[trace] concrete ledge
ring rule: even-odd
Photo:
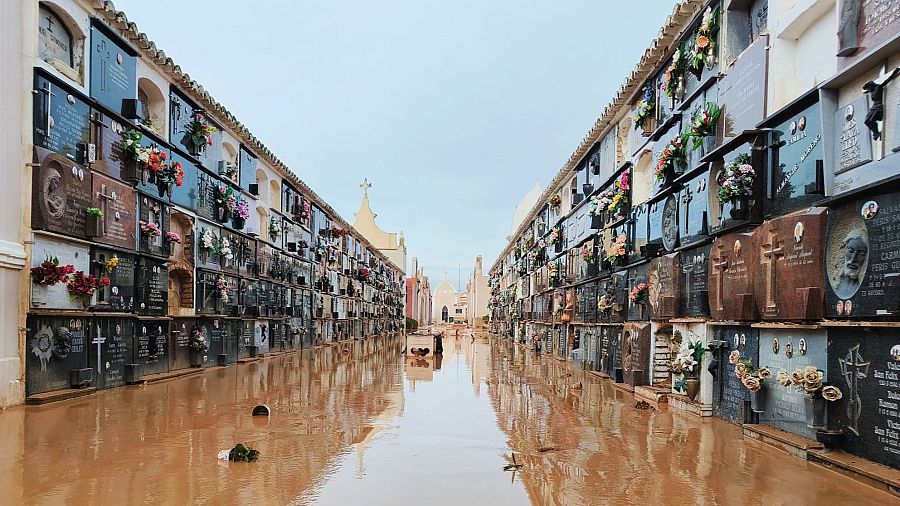
[[[33,405],[40,405],[84,396],[92,394],[97,391],[97,387],[84,387],[86,388],[74,389],[70,388],[66,389],[36,394],[26,397],[26,404]]]
[[[791,433],[775,427],[757,424],[744,424],[742,427],[744,436],[754,439],[779,449],[797,457],[808,459],[808,452],[811,450],[819,450],[824,447],[822,443]]]
[[[167,372],[140,376],[138,384],[147,384],[159,382],[175,378],[198,374],[202,373],[204,369],[202,368],[186,368]]]
[[[703,404],[690,400],[690,398],[686,396],[677,394],[669,394],[668,399],[668,403],[671,408],[700,417],[707,417],[712,416],[712,406]]]
[[[618,383],[612,382],[612,386],[616,389],[627,392],[632,393],[634,393],[634,387],[628,384],[624,383]]]
[[[810,449],[807,453],[809,460],[865,484],[892,494],[896,497],[900,497],[900,471],[839,450],[821,449],[823,450]]]
[[[646,401],[651,404],[654,408],[658,408],[658,404],[667,403],[670,392],[670,389],[654,386],[637,386],[634,390],[634,394],[637,399]]]
[[[263,358],[264,357],[257,355],[259,356],[253,357],[238,358],[237,363],[239,364],[244,364],[257,362],[262,360]]]

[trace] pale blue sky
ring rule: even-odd
[[[410,257],[417,256],[435,286],[447,270],[451,281],[457,283],[457,265],[463,265],[463,285],[477,255],[483,254],[487,270],[506,243],[514,207],[538,178],[544,187],[576,147],[654,37],[675,3],[671,0],[617,2],[594,0],[537,1],[444,0],[348,1],[232,0],[189,2],[182,0],[118,0],[114,2],[158,45],[351,223],[361,196],[360,182],[367,176],[374,184],[369,196],[380,225],[387,231],[404,231]]]

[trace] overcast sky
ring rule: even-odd
[[[359,204],[364,176],[374,183],[369,197],[381,228],[406,233],[409,259],[416,255],[435,286],[445,273],[456,284],[458,265],[462,266],[463,287],[477,255],[483,255],[487,270],[505,245],[515,206],[538,179],[544,187],[569,157],[658,32],[675,0],[616,2],[592,0],[404,0],[308,1],[286,0],[227,0],[192,2],[181,0],[114,0],[118,8],[247,127],[351,224]]]

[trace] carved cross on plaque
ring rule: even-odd
[[[102,184],[97,196],[102,199],[100,205],[104,218],[101,222],[104,235],[106,231],[106,224],[109,219],[118,217],[110,215],[110,202],[115,202],[115,196],[108,193],[108,188],[106,184]]]
[[[870,361],[865,361],[859,352],[860,345],[858,344],[849,349],[845,357],[839,359],[841,371],[850,391],[848,397],[847,408],[848,422],[848,428],[859,436],[857,427],[858,421],[861,411],[861,400],[859,396],[859,380],[867,377]]]
[[[690,208],[690,203],[693,199],[693,192],[690,185],[685,186],[683,195],[681,197],[681,202],[684,206],[684,233],[686,236],[689,232]]]
[[[101,40],[97,46],[98,54],[105,57],[100,60],[101,70],[101,76],[100,87],[101,91],[105,91],[108,87],[107,84],[109,71],[108,67],[109,63],[110,53],[107,49],[106,44],[106,40]]]
[[[763,250],[762,255],[761,263],[766,265],[767,270],[766,275],[766,311],[776,308],[775,293],[777,264],[778,258],[785,256],[783,245],[779,244],[778,235],[773,229],[767,232],[767,241],[761,246]]]
[[[716,259],[713,259],[712,265],[714,272],[717,277],[716,290],[716,310],[724,310],[723,301],[724,276],[725,272],[728,268],[728,259],[724,256],[725,244],[717,244],[717,250],[718,248]]]

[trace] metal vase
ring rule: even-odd
[[[760,389],[755,392],[750,391],[750,398],[751,410],[755,413],[762,413],[765,411],[765,407],[767,399],[767,390],[765,387],[761,387]]]
[[[690,377],[685,379],[685,386],[687,395],[691,400],[695,400],[700,390],[700,382],[699,378],[694,377]]]
[[[747,220],[749,217],[749,197],[745,195],[741,196],[732,197],[730,201],[732,206],[730,213],[731,219],[741,221]]]
[[[146,168],[145,168],[141,170],[141,181],[143,185],[145,185],[149,184],[150,180],[150,170]]]
[[[812,429],[824,429],[826,424],[825,422],[826,414],[826,402],[824,398],[816,396],[812,397],[807,396],[804,400],[806,421],[807,426]]]
[[[717,52],[715,48],[715,43],[711,41],[710,42],[707,50],[707,54],[705,60],[707,69],[711,70],[716,64],[717,60]]]

